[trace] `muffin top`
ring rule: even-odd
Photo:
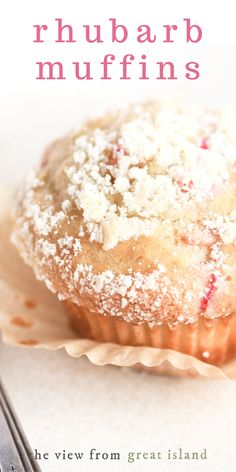
[[[236,283],[236,115],[229,109],[214,110],[166,100],[131,106],[126,111],[118,111],[86,123],[78,130],[52,144],[45,152],[40,168],[26,179],[18,197],[13,240],[27,263],[31,265],[37,276],[62,298],[100,313],[123,317],[126,321],[147,322],[152,325],[167,322],[171,325],[181,322],[192,323],[202,316],[210,318],[228,315],[236,311],[235,291]]]

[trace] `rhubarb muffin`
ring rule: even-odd
[[[70,320],[80,336],[102,342],[176,350],[216,365],[227,361],[236,356],[236,115],[229,109],[213,109],[181,103],[156,100],[106,114],[100,118],[86,122],[79,129],[56,141],[46,150],[39,168],[26,178],[17,198],[12,239],[24,261],[31,266],[38,278],[63,301]]]

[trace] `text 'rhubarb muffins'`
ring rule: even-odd
[[[80,129],[55,142],[47,149],[39,169],[25,181],[18,198],[12,239],[26,263],[32,267],[37,277],[63,300],[72,323],[81,337],[127,345],[174,349],[213,364],[220,364],[236,356],[236,115],[228,109],[217,110],[187,105],[179,102],[153,101],[112,113],[107,113],[104,117],[88,122]]]

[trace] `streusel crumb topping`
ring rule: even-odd
[[[228,109],[212,110],[176,102],[156,101],[131,107],[125,112],[117,112],[87,123],[78,131],[55,143],[45,153],[41,167],[36,173],[29,176],[20,195],[16,213],[17,219],[13,239],[25,259],[34,269],[38,277],[45,280],[50,289],[59,293],[60,298],[71,298],[76,304],[85,305],[101,313],[122,316],[129,321],[147,321],[151,324],[167,321],[173,323],[180,321],[193,322],[201,314],[210,318],[231,313],[235,310],[236,264],[236,116]]]

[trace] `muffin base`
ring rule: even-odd
[[[65,301],[66,311],[72,326],[78,333],[80,337],[92,339],[98,342],[108,342],[122,345],[135,346],[145,346],[163,349],[172,349],[185,354],[191,355],[205,362],[215,365],[221,365],[230,360],[236,357],[236,312],[230,315],[209,320],[203,317],[193,324],[187,324],[181,323],[171,328],[165,323],[159,326],[151,327],[146,323],[139,324],[125,321],[120,318],[93,313],[86,308],[78,306],[69,301]]]

